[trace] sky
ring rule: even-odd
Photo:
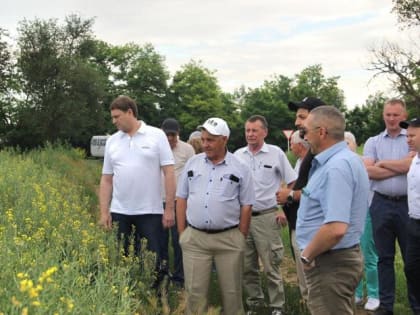
[[[374,72],[366,70],[373,57],[369,50],[380,45],[386,40],[408,46],[408,38],[398,27],[396,15],[391,12],[392,0],[320,0],[316,1],[286,0],[123,0],[116,1],[104,0],[12,0],[2,4],[0,15],[0,27],[5,28],[13,36],[17,35],[16,29],[20,20],[46,19],[53,18],[63,21],[65,16],[76,13],[85,18],[95,18],[94,31],[97,38],[117,46],[131,42],[139,44],[151,43],[159,53],[165,57],[165,64],[172,75],[192,59],[201,61],[203,66],[214,71],[222,90],[231,92],[243,85],[250,88],[260,87],[265,80],[272,80],[275,74],[292,77],[310,65],[321,64],[326,77],[339,76],[338,85],[344,92],[346,106],[350,108],[364,103],[368,96],[380,90],[393,97],[387,78],[383,77],[372,80]]]

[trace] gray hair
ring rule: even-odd
[[[354,134],[349,131],[345,131],[344,136],[344,140],[347,141],[353,142],[353,143],[357,145],[356,139],[354,135]]]
[[[344,140],[344,133],[346,125],[344,117],[342,113],[335,107],[326,105],[327,106],[321,106],[314,109],[310,112],[310,114],[314,123],[315,124],[321,127],[325,127],[330,137],[336,140],[340,141]]]
[[[305,149],[309,149],[309,143],[300,136],[300,134],[299,130],[295,130],[292,135],[290,140],[291,144],[297,144],[301,143],[305,148]]]

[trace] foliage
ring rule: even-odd
[[[92,211],[96,210],[97,200],[91,192],[94,188],[92,178],[99,180],[100,165],[82,162],[83,152],[62,147],[48,147],[43,150],[39,150],[23,155],[11,150],[0,152],[0,208],[4,210],[0,220],[0,249],[3,254],[2,263],[2,276],[0,280],[0,313],[9,314],[158,314],[154,295],[149,289],[152,282],[153,258],[145,255],[142,269],[137,257],[123,257],[118,249],[115,233],[104,233],[96,224],[96,219]]]
[[[385,42],[380,46],[370,49],[373,59],[368,69],[375,72],[374,77],[382,75],[386,76],[391,82],[394,90],[400,96],[404,98],[407,105],[408,110],[411,115],[420,116],[420,72],[419,37],[417,32],[413,39],[410,40],[413,48],[409,50],[396,43]],[[399,21],[404,28],[413,28],[417,29],[420,24],[420,2],[417,0],[393,0],[394,6],[392,11],[397,14]]]
[[[269,143],[280,145],[283,149],[287,149],[287,138],[283,135],[282,130],[287,129],[294,129],[294,121],[295,113],[290,111],[287,106],[289,101],[299,101],[308,96],[319,97],[328,104],[332,104],[344,111],[345,109],[344,102],[343,91],[338,88],[338,77],[324,78],[321,65],[314,65],[306,68],[292,78],[280,75],[275,76],[271,81],[265,81],[261,87],[253,89],[241,89],[236,92],[240,100],[241,118],[245,121],[250,115],[259,114],[265,116],[269,124],[269,134],[266,140]]]
[[[398,17],[399,23],[405,24],[409,27],[413,26],[420,25],[420,2],[417,0],[393,0],[394,8],[393,6],[392,12],[396,13]]]
[[[20,82],[21,99],[17,104],[16,111],[5,139],[11,145],[19,145],[26,148],[39,146],[46,141],[55,141],[59,139],[66,141],[75,146],[86,146],[92,134],[96,133],[96,127],[104,122],[104,113],[100,105],[100,101],[104,94],[104,81],[102,75],[88,62],[92,51],[92,30],[93,20],[84,20],[77,16],[73,15],[66,18],[64,25],[58,25],[56,20],[43,21],[38,19],[31,21],[24,20],[20,23],[18,43],[17,66]]]
[[[382,116],[383,106],[386,100],[382,93],[377,94],[369,97],[366,101],[366,105],[360,107],[356,107],[346,112],[346,129],[354,134],[354,135],[358,144],[364,143],[369,137],[376,135],[381,132],[385,129],[385,127]]]
[[[139,112],[139,116],[149,124],[159,126],[161,122],[160,110],[164,105],[166,99],[167,87],[167,82],[169,79],[169,74],[166,69],[164,63],[164,57],[158,54],[150,43],[143,46],[131,43],[123,46],[109,46],[108,57],[108,64],[110,84],[114,86],[114,96],[123,94],[131,97],[136,100]]]
[[[376,71],[374,76],[386,75],[393,84],[394,89],[402,96],[404,97],[408,109],[413,115],[420,116],[420,56],[418,52],[420,47],[416,44],[417,50],[410,51],[402,49],[399,45],[387,42],[386,42],[379,48],[375,48],[371,50],[373,57],[369,70]]]
[[[100,175],[101,163],[83,160],[85,152],[63,146],[48,145],[43,149],[24,154],[12,150],[0,150],[0,208],[4,210],[0,220],[0,250],[2,254],[2,276],[0,280],[0,314],[137,314],[142,315],[169,314],[182,315],[185,304],[184,293],[169,285],[169,303],[161,305],[150,288],[154,261],[150,253],[144,256],[141,264],[136,256],[123,257],[119,251],[114,233],[106,233],[96,225],[97,198],[95,193]],[[286,227],[281,233],[284,244],[285,255],[282,265],[282,273],[285,280],[286,308],[287,314],[309,314],[300,297],[294,278],[294,266],[291,256],[289,234]],[[405,315],[409,313],[401,255],[397,254],[396,261],[397,294],[395,308],[398,314]],[[213,273],[209,301],[211,306],[207,315],[220,314],[221,299],[216,277]],[[262,308],[261,314],[268,313],[268,308]],[[263,288],[266,292],[266,282],[263,278]]]
[[[310,66],[301,71],[301,73],[295,75],[294,81],[290,93],[290,100],[300,100],[307,96],[318,97],[328,104],[336,107],[343,112],[347,109],[344,103],[344,93],[338,86],[338,76],[326,78],[323,73],[322,65],[316,65]]]
[[[229,113],[226,113],[222,96],[222,92],[215,77],[213,72],[203,66],[200,62],[193,60],[182,66],[181,69],[174,74],[172,83],[169,89],[168,101],[166,105],[162,110],[163,117],[174,117],[180,122],[181,128],[181,138],[185,138],[208,118],[213,117],[219,117],[224,119],[229,122]]]

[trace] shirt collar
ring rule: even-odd
[[[216,164],[215,165],[223,165],[221,164],[229,165],[232,160],[232,154],[228,151],[227,151],[225,156],[223,160]],[[204,159],[206,163],[210,163],[214,165],[211,161],[207,158],[206,154],[204,152]]]
[[[320,166],[326,163],[333,155],[342,150],[347,148],[347,145],[345,141],[340,141],[327,149],[316,155],[314,158]]]
[[[139,119],[140,125],[140,127],[133,136],[134,136],[138,133],[139,134],[145,134],[146,132],[146,128],[147,124],[144,121],[140,120]],[[119,130],[120,136],[122,138],[127,137],[131,137],[127,134],[129,133],[122,132],[124,131]]]
[[[139,119],[140,124],[140,128],[136,131],[138,132],[136,133],[145,134],[146,130],[146,128],[147,124],[144,121],[140,120]]]
[[[264,142],[262,147],[261,148],[257,153],[262,152],[266,153],[270,151],[269,150],[268,145]],[[244,151],[243,152],[243,153],[247,153],[251,155],[252,155],[252,152],[250,151],[248,146],[246,146]]]
[[[400,134],[399,132],[398,136],[406,136],[407,132],[407,130],[402,128],[401,127]],[[385,131],[383,133],[383,137],[389,137],[389,134],[386,128]]]

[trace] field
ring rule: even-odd
[[[44,149],[24,154],[10,150],[0,152],[0,229],[0,261],[2,268],[0,279],[0,314],[137,314],[142,315],[165,314],[182,314],[183,304],[183,293],[170,286],[168,295],[162,304],[150,289],[153,260],[150,255],[143,256],[141,264],[135,256],[123,257],[116,245],[115,234],[102,231],[97,225],[97,187],[100,176],[100,161],[86,160],[83,152],[61,146],[49,146]],[[297,290],[293,263],[290,254],[287,228],[282,232],[286,255],[282,267],[286,287],[287,314],[303,315],[308,314]],[[408,310],[401,258],[396,263],[398,270],[396,314],[403,315],[412,313]],[[211,288],[210,302],[214,307],[209,310],[209,314],[219,314],[220,300],[215,279]]]

